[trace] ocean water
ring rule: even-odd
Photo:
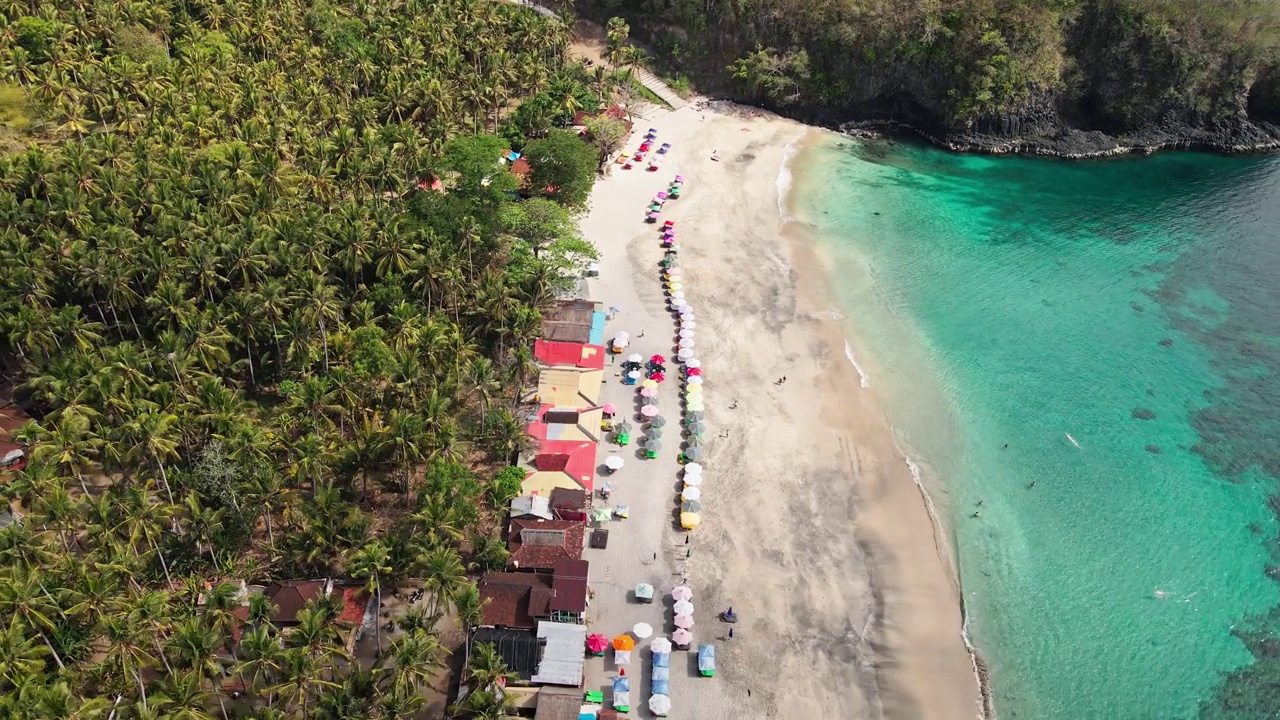
[[[953,530],[971,640],[989,667],[995,709],[1001,719],[1280,717],[1280,599],[1277,521],[1280,461],[1280,158],[1181,153],[1088,162],[953,155],[915,144],[831,138],[804,150],[792,164],[794,211],[831,265],[839,309],[850,321],[849,354],[869,387],[883,398],[905,452],[919,466]]]

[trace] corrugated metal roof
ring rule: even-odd
[[[586,626],[542,621],[538,623],[537,637],[545,643],[541,659],[536,672],[531,678],[531,682],[574,687],[581,687],[585,659]]]

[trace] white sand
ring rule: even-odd
[[[663,383],[659,404],[670,423],[660,460],[640,460],[635,449],[602,444],[600,454],[623,453],[627,465],[613,477],[619,488],[613,502],[630,505],[631,519],[612,522],[608,550],[587,550],[594,598],[588,617],[591,630],[613,636],[642,620],[670,634],[670,589],[687,575],[696,595],[695,641],[717,643],[719,672],[713,680],[697,677],[695,653],[672,654],[672,717],[726,720],[748,718],[969,718],[980,712],[972,664],[961,637],[959,601],[947,549],[938,545],[920,493],[895,448],[887,421],[843,354],[843,325],[832,317],[822,274],[804,241],[783,233],[777,180],[788,148],[811,131],[798,124],[726,105],[700,112],[691,105],[677,112],[649,108],[628,148],[651,126],[675,149],[659,172],[617,167],[596,186],[581,229],[602,250],[601,277],[591,283],[591,298],[622,309],[605,334],[626,330],[635,338],[631,349],[645,356],[674,352],[675,322],[666,310],[658,275],[658,227],[642,222],[643,206],[679,172],[687,179],[684,197],[668,202],[661,218],[676,220],[685,291],[697,313],[697,342],[706,377],[708,437],[702,526],[687,536],[676,528],[678,384]],[[634,713],[648,718],[648,653],[637,652],[631,669]],[[634,414],[635,390],[621,385],[613,368],[603,397]],[[588,687],[607,691],[613,665],[594,659],[588,662]],[[652,582],[663,597],[650,606],[633,603],[629,592],[637,582]],[[715,615],[731,604],[741,618],[730,641]]]

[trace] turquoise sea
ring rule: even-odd
[[[915,144],[829,138],[793,161],[795,211],[831,262],[840,309],[850,322],[850,350],[871,388],[883,398],[906,453],[919,465],[953,529],[971,641],[988,664],[997,716],[1034,719],[1259,718],[1280,716],[1280,584],[1280,524],[1280,158],[1181,153],[1085,162],[953,155]]]

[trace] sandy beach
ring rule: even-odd
[[[676,221],[685,292],[698,315],[698,354],[705,372],[708,433],[702,526],[687,536],[675,527],[678,436],[671,432],[658,460],[640,460],[633,448],[602,445],[601,454],[622,453],[627,465],[617,473],[615,502],[630,505],[631,518],[613,522],[607,550],[587,549],[594,598],[588,615],[593,631],[617,634],[642,621],[670,634],[670,589],[686,577],[696,596],[695,642],[716,642],[720,671],[713,680],[697,677],[694,653],[673,654],[672,716],[707,718],[970,718],[982,714],[973,665],[962,638],[959,598],[949,549],[931,520],[922,494],[893,441],[893,433],[871,389],[863,388],[844,354],[844,336],[852,329],[833,310],[820,261],[798,227],[783,221],[779,174],[787,158],[818,131],[753,110],[717,103],[705,110],[646,108],[627,147],[633,149],[647,126],[659,129],[659,141],[674,144],[669,161],[659,172],[616,167],[596,187],[581,229],[602,251],[600,278],[591,281],[591,297],[621,310],[605,332],[629,331],[641,355],[674,352],[675,323],[666,308],[658,276],[658,228],[642,222],[643,205],[678,173],[686,177],[686,193],[665,207],[662,219]],[[637,653],[631,669],[633,702],[647,718],[648,653]],[[634,414],[635,388],[622,386],[612,369],[603,398]],[[588,662],[588,687],[605,689],[616,670],[608,660]],[[660,406],[673,422],[678,418],[678,385],[669,381],[661,387]],[[653,583],[663,599],[649,606],[635,603],[629,591],[638,582]],[[730,605],[741,616],[731,640],[716,615]]]

